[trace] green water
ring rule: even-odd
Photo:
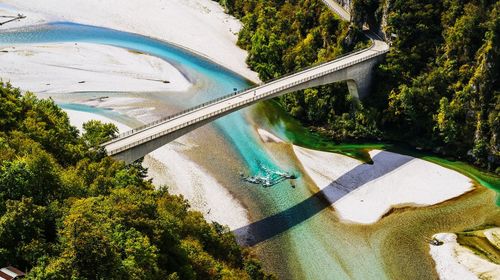
[[[374,149],[384,150],[407,155],[426,160],[447,168],[452,169],[472,179],[480,185],[496,191],[500,193],[500,176],[484,171],[469,164],[461,161],[445,159],[430,153],[423,152],[404,145],[405,144],[383,143],[336,143],[317,133],[310,131],[289,115],[274,101],[260,103],[256,109],[257,113],[265,116],[266,122],[261,122],[262,125],[269,125],[273,132],[283,139],[300,146],[312,149],[337,153],[349,156],[360,160],[364,162],[371,162],[368,151]],[[500,196],[496,204],[500,207]]]
[[[249,241],[269,269],[285,279],[403,279],[390,275],[386,262],[398,254],[411,254],[415,244],[410,244],[403,252],[385,242],[397,236],[424,235],[421,223],[426,222],[425,237],[435,229],[449,230],[453,225],[475,225],[475,215],[484,216],[492,211],[491,205],[483,205],[488,198],[486,194],[480,197],[445,205],[438,209],[430,208],[414,210],[384,218],[378,226],[357,226],[340,223],[324,198],[316,193],[316,188],[301,175],[294,183],[296,188],[291,187],[289,182],[283,182],[271,188],[265,188],[246,184],[235,178],[232,185],[226,187],[239,198],[251,200],[253,224],[249,226],[256,234],[255,239]],[[276,169],[299,172],[300,166],[287,150],[268,151],[263,148],[247,119],[295,144],[309,148],[343,154],[367,162],[371,161],[368,151],[372,149],[392,150],[422,158],[456,170],[474,179],[480,184],[499,191],[499,178],[491,174],[484,173],[464,163],[448,161],[434,156],[403,148],[397,145],[378,143],[356,144],[338,144],[307,130],[272,101],[262,103],[247,110],[230,115],[218,121],[215,125],[222,136],[234,147],[234,151],[251,172],[258,173],[260,168],[258,161]],[[5,34],[1,38],[6,44],[17,43],[81,41],[113,45],[143,51],[170,61],[183,69],[198,73],[213,81],[210,88],[201,89],[200,97],[189,101],[190,105],[230,92],[236,84],[239,89],[248,85],[245,80],[206,61],[158,41],[132,34],[127,34],[107,29],[64,23],[34,28],[21,33],[12,33],[10,37]],[[425,269],[420,269],[418,265],[411,268],[423,275],[432,275],[431,261],[427,260]],[[425,258],[425,246],[419,243],[417,247],[422,250],[411,259],[417,262]],[[404,259],[391,263],[398,269],[404,268]],[[461,223],[454,222],[454,213],[460,213]],[[166,104],[165,100],[151,96],[161,103]],[[85,110],[75,105],[67,105],[74,109]],[[384,255],[394,251],[393,255]],[[438,227],[444,224],[448,227]],[[446,220],[442,217],[446,213]]]
[[[466,163],[444,159],[432,154],[416,150],[401,144],[387,143],[336,143],[319,134],[310,131],[289,115],[284,112],[277,102],[270,101],[258,104],[254,111],[254,119],[258,125],[271,131],[279,137],[302,147],[342,154],[369,163],[371,159],[368,152],[373,149],[379,149],[420,158],[459,172],[474,180],[476,184],[496,191],[496,206],[492,193],[479,189],[475,192],[435,206],[413,209],[411,211],[395,212],[374,225],[350,225],[339,222],[328,209],[320,209],[321,202],[317,201],[315,213],[290,230],[288,247],[293,250],[293,255],[316,257],[300,260],[301,268],[306,267],[310,269],[300,270],[296,268],[296,273],[300,273],[307,279],[435,279],[434,264],[428,253],[428,244],[426,240],[436,233],[474,228],[487,224],[500,225],[500,178],[494,174],[485,172]],[[312,273],[323,270],[324,274]],[[312,195],[302,194],[304,198]]]

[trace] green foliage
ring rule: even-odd
[[[0,129],[3,131],[11,129],[17,125],[17,120],[21,114],[21,102],[20,98],[21,94],[19,89],[13,89],[9,83],[5,84],[0,81],[0,85],[3,85],[0,88]]]
[[[46,205],[57,198],[61,184],[59,174],[59,168],[57,164],[50,155],[42,150],[35,154],[9,161],[4,161],[0,168],[0,195],[3,201],[12,200],[18,200],[24,197],[31,197],[36,204],[42,205]]]
[[[500,165],[500,156],[498,139],[499,127],[498,112],[500,108],[499,97],[499,78],[500,72],[498,40],[500,3],[491,1],[468,1],[449,0],[445,1],[394,1],[389,9],[388,22],[388,32],[394,34],[391,51],[385,63],[380,66],[379,75],[386,78],[383,85],[379,84],[377,96],[379,98],[388,92],[388,103],[379,105],[378,110],[384,110],[386,114],[382,121],[385,125],[384,129],[396,138],[459,157],[468,159],[476,164],[494,171]],[[412,130],[404,130],[409,126]],[[399,131],[407,131],[403,135]]]
[[[326,86],[290,94],[279,98],[281,104],[294,117],[317,130],[338,140],[369,138],[403,141],[417,146],[467,160],[490,170],[498,172],[500,163],[500,145],[498,141],[500,129],[499,65],[500,3],[496,1],[460,0],[433,1],[429,0],[354,0],[352,4],[352,23],[350,27],[332,15],[321,1],[294,0],[290,1],[235,0],[222,2],[228,12],[243,20],[243,28],[239,34],[238,44],[249,52],[248,65],[257,72],[264,81],[316,63],[327,61],[344,52],[367,45],[361,41],[363,24],[376,31],[382,29],[390,39],[391,49],[384,62],[377,69],[375,76],[376,85],[371,96],[360,105],[349,98],[346,87],[339,85]]]
[[[265,81],[323,62],[328,61],[341,54],[354,49],[366,47],[366,40],[357,41],[353,44],[347,43],[349,37],[364,38],[359,28],[349,32],[349,26],[335,15],[320,0],[268,1],[256,0],[248,1],[237,0],[233,1],[219,1],[225,6],[227,11],[242,20],[243,27],[239,34],[238,45],[247,50],[249,54],[247,62],[251,69],[258,73],[260,78]],[[348,95],[347,86],[336,84],[293,93],[280,97],[279,101],[287,111],[306,124],[327,129],[329,135],[337,139],[368,137],[377,137],[380,133],[374,120],[370,119],[372,112],[360,105]]]
[[[0,263],[9,263],[15,260],[20,265],[26,265],[35,261],[37,257],[41,254],[45,246],[45,238],[44,233],[45,229],[46,211],[45,207],[34,205],[32,198],[24,198],[20,200],[9,200],[6,204],[6,210],[0,219]]]
[[[261,269],[259,264],[246,251],[239,247],[227,227],[206,222],[201,213],[190,211],[188,203],[182,197],[169,195],[165,189],[155,190],[150,181],[145,180],[146,170],[139,164],[126,165],[110,158],[98,150],[99,144],[112,138],[118,132],[114,125],[91,121],[83,125],[84,133],[80,136],[75,128],[71,126],[65,113],[50,100],[39,100],[29,93],[22,95],[8,84],[0,84],[0,115],[5,117],[0,124],[0,262],[28,269],[28,279],[271,279]]]
[[[116,137],[118,133],[118,129],[115,125],[111,123],[105,124],[100,121],[96,120],[92,120],[82,125],[84,132],[82,138],[87,145],[92,148],[98,148],[100,144],[108,141]]]
[[[338,43],[343,40],[347,32],[348,25],[340,20],[319,0],[270,1],[256,0],[234,0],[232,1],[218,1],[225,7],[228,12],[241,19],[243,27],[239,34],[238,45],[247,50],[249,54],[247,61],[248,65],[259,74],[262,80],[272,79],[315,63],[326,61],[345,51]]]
[[[22,98],[23,111],[22,115],[23,119],[18,128],[18,129],[26,134],[31,139],[41,144],[43,148],[55,156],[64,165],[75,162],[76,159],[73,153],[73,146],[77,144],[77,138],[78,132],[76,128],[70,125],[69,120],[65,112],[59,109],[55,103],[49,99],[38,100],[33,94],[27,93]]]

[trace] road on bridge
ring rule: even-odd
[[[147,142],[210,118],[214,119],[218,116],[224,116],[228,112],[243,108],[259,101],[267,99],[295,86],[346,68],[386,53],[389,49],[388,45],[373,34],[367,33],[373,43],[369,48],[341,57],[329,62],[292,74],[245,91],[204,105],[163,121],[154,123],[141,129],[132,131],[122,135],[115,139],[103,144],[108,155],[112,156]],[[331,0],[323,0],[327,2],[332,1],[335,5],[331,3],[327,3],[330,8],[337,12],[333,7],[343,10],[340,6]]]

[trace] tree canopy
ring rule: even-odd
[[[361,103],[349,97],[345,83],[335,84],[293,93],[279,98],[281,105],[292,115],[313,129],[323,132],[334,140],[343,141],[382,139],[392,141],[401,141],[432,151],[466,160],[500,174],[500,144],[498,140],[500,129],[499,59],[500,5],[499,1],[459,0],[434,1],[430,0],[354,0],[351,5],[352,21],[350,26],[336,18],[320,0],[265,1],[261,0],[220,0],[227,11],[242,20],[243,28],[239,34],[239,45],[249,52],[247,63],[264,80],[280,76],[313,64],[326,61],[346,52],[366,45],[359,33],[365,23],[376,32],[383,31],[391,42],[391,49],[386,59],[375,71],[375,84],[371,95]]]
[[[0,191],[0,263],[12,265],[28,271],[27,279],[270,279],[274,278],[263,272],[259,263],[248,251],[238,246],[233,235],[227,227],[205,221],[201,213],[189,210],[189,203],[181,197],[170,195],[166,187],[156,190],[145,177],[146,171],[139,164],[125,165],[110,158],[97,148],[99,144],[110,139],[118,132],[114,125],[93,121],[83,124],[83,134],[70,124],[67,115],[51,100],[41,100],[29,93],[23,94],[9,84],[0,83]]]

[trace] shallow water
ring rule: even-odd
[[[297,188],[291,188],[289,182],[283,182],[271,188],[264,188],[243,183],[239,179],[237,174],[225,174],[234,167],[225,162],[227,168],[207,167],[212,173],[219,173],[229,178],[228,189],[249,207],[253,222],[250,226],[256,236],[248,241],[265,261],[265,266],[285,279],[404,279],[403,261],[397,262],[395,257],[403,252],[396,247],[386,242],[396,236],[428,235],[434,231],[445,227],[436,225],[474,226],[479,223],[473,216],[480,213],[483,217],[496,214],[494,206],[488,204],[492,194],[486,196],[484,189],[471,199],[458,199],[456,203],[448,202],[433,208],[397,213],[373,226],[357,226],[340,223],[322,195],[315,195],[316,189],[307,177],[301,176],[294,183]],[[245,79],[195,54],[164,42],[138,35],[114,30],[70,23],[55,23],[9,31],[0,35],[0,45],[69,42],[84,42],[111,45],[149,54],[165,59],[180,69],[189,80],[202,85],[189,97],[169,94],[143,94],[150,99],[155,100],[166,107],[185,108],[232,92],[234,88],[241,89],[251,86]],[[250,174],[263,174],[262,166],[275,170],[291,171],[297,174],[302,174],[300,165],[296,163],[289,147],[264,147],[255,132],[253,125],[263,126],[282,138],[304,146],[337,152],[368,161],[366,149],[386,147],[380,144],[358,145],[336,145],[319,136],[310,133],[269,101],[251,108],[234,113],[215,122],[215,127],[232,148],[228,153],[235,153]],[[415,264],[409,271],[433,278],[431,263],[422,243],[415,244],[409,243],[406,249],[411,250],[412,246],[418,246],[419,252],[410,254]],[[74,104],[63,104],[67,108],[102,114],[114,119],[124,118],[112,111]],[[453,224],[451,213],[459,208],[463,222]],[[418,215],[432,222],[423,229],[417,224],[423,220]],[[439,215],[447,212],[446,219],[440,220]],[[199,150],[214,148],[207,144]],[[423,262],[426,266],[420,266],[417,262]],[[486,202],[482,206],[478,201]]]
[[[191,99],[179,98],[179,106],[185,108],[231,93],[235,89],[239,90],[249,87],[250,83],[241,77],[226,69],[186,50],[167,43],[140,35],[103,28],[66,22],[58,22],[44,25],[29,27],[23,29],[9,30],[0,36],[0,45],[45,43],[82,42],[109,45],[149,54],[166,60],[180,70],[190,81],[195,82],[199,79],[206,81],[203,86]],[[245,123],[245,111],[239,111],[215,122],[220,130],[235,147],[239,154],[244,160],[252,174],[259,174],[263,172],[262,166],[272,169],[277,170],[277,165],[263,152],[249,128]]]
[[[461,173],[474,180],[478,184],[493,190],[500,194],[500,178],[494,174],[482,171],[467,163],[455,160],[445,159],[429,152],[420,151],[404,145],[400,143],[335,143],[316,133],[310,131],[305,128],[296,120],[284,112],[282,108],[272,102],[262,102],[256,106],[254,119],[256,119],[260,126],[265,126],[283,139],[300,146],[313,149],[338,153],[367,162],[371,160],[367,151],[374,149],[388,150],[396,153],[408,155],[426,160],[454,170]],[[497,205],[500,206],[500,195],[497,200]]]

